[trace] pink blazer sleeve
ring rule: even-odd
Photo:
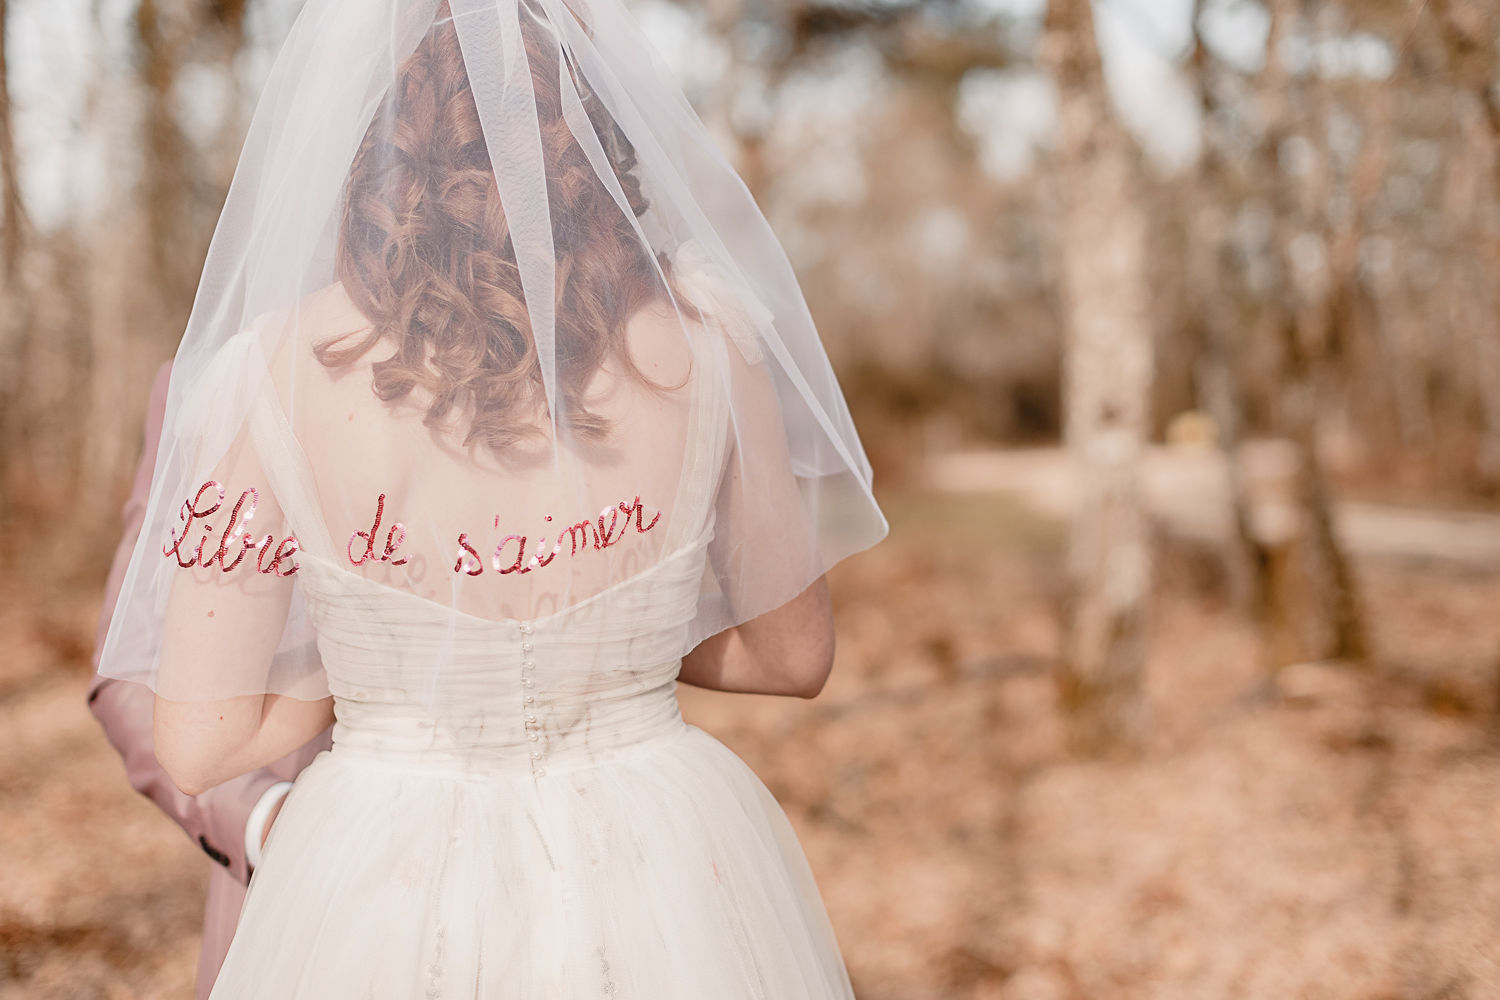
[[[90,709],[121,756],[132,786],[150,799],[217,863],[224,866],[240,881],[249,881],[244,848],[244,831],[249,812],[264,792],[279,780],[292,780],[328,742],[328,732],[267,768],[235,778],[194,797],[181,793],[154,758],[152,727],[155,695],[145,686],[97,677],[97,671],[88,695]],[[95,643],[94,660],[95,667],[136,539],[142,527],[164,415],[170,362],[159,368],[151,393],[143,452],[128,500],[123,507],[123,534],[108,577]]]

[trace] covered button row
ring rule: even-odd
[[[521,683],[523,690],[524,724],[528,741],[534,744],[540,744],[539,724],[535,711],[534,678],[535,664],[531,657],[534,647],[529,638],[532,632],[532,625],[522,622],[518,628],[523,638],[519,647],[523,655]],[[529,752],[534,776],[545,775],[545,769],[540,765],[544,754],[538,745]]]

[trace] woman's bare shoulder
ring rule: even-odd
[[[303,345],[304,350],[311,350],[312,346],[349,336],[364,334],[370,330],[372,323],[357,307],[338,281],[303,297],[293,306],[277,314],[281,342]]]
[[[679,311],[670,300],[660,299],[651,302],[639,309],[626,324],[625,339],[632,360],[639,369],[658,383],[678,384],[687,376],[693,354],[692,339],[702,325],[688,311]]]
[[[311,359],[315,347],[365,335],[372,327],[371,321],[357,308],[340,283],[336,282],[300,298],[294,305],[261,317],[256,323],[260,330],[264,348],[273,371],[283,372],[302,369],[305,361]]]

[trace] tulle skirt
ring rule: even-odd
[[[851,998],[849,981],[812,876],[785,815],[761,782],[731,751],[696,727],[682,725],[585,766],[531,773],[479,775],[335,747],[304,770],[278,817],[249,890],[241,922],[211,996],[213,1000],[417,1000],[701,1000]]]

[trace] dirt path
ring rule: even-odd
[[[1440,561],[1491,570],[1500,569],[1500,514],[1416,508],[1343,499],[1334,505],[1338,532],[1354,554],[1362,556]],[[1066,452],[1059,448],[952,452],[934,456],[927,465],[926,480],[938,492],[1013,495],[1042,515],[1065,519],[1073,505],[1072,469]],[[1156,446],[1149,450],[1141,472],[1150,508],[1161,525],[1176,535],[1212,541],[1227,537],[1232,523],[1226,467],[1220,452],[1211,448]],[[1247,458],[1252,470],[1271,472],[1284,458],[1271,443],[1248,449]]]

